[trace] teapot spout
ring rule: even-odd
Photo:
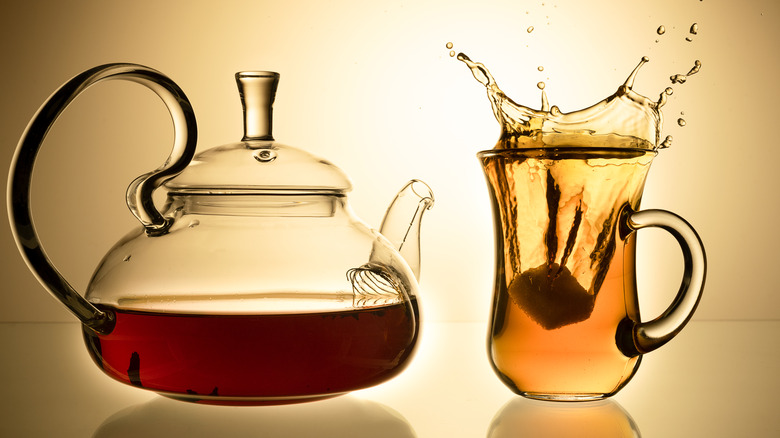
[[[420,227],[423,214],[434,205],[433,192],[427,184],[419,180],[411,180],[401,189],[386,211],[385,215],[380,228],[380,233],[392,243],[406,261],[419,282],[420,268]]]

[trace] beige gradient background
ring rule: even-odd
[[[492,222],[486,187],[475,153],[494,145],[499,132],[483,90],[462,64],[447,56],[446,41],[487,65],[504,90],[518,101],[539,107],[538,81],[546,81],[549,100],[566,112],[590,105],[615,91],[644,54],[652,58],[638,77],[635,90],[654,97],[668,84],[670,74],[687,72],[697,58],[704,64],[700,73],[676,88],[667,105],[664,133],[674,135],[674,144],[654,161],[642,207],[670,209],[687,218],[702,235],[709,257],[709,277],[696,320],[780,319],[776,262],[780,239],[775,222],[780,212],[777,201],[778,150],[775,114],[779,100],[777,44],[780,40],[778,1],[679,0],[649,1],[600,0],[492,1],[184,1],[32,1],[3,3],[0,9],[0,169],[7,172],[14,149],[32,114],[60,84],[85,69],[107,62],[134,62],[157,68],[172,78],[188,93],[199,121],[200,150],[241,139],[241,110],[232,74],[240,70],[274,70],[282,73],[275,109],[275,136],[279,141],[304,148],[339,165],[353,180],[352,204],[358,216],[377,227],[388,202],[407,179],[420,177],[434,188],[437,203],[424,222],[421,299],[426,317],[433,321],[486,321],[489,313],[493,264]],[[137,223],[124,205],[124,189],[133,178],[161,164],[169,152],[172,130],[165,109],[152,93],[137,84],[114,81],[91,88],[68,109],[52,130],[37,161],[33,192],[34,215],[46,250],[62,273],[80,290],[84,290],[95,266],[112,243]],[[5,215],[0,215],[0,321],[74,321],[67,311],[40,287],[17,253]],[[672,238],[659,231],[645,231],[640,239],[640,284],[645,317],[660,313],[677,290],[681,275],[681,256]],[[690,24],[699,23],[699,34],[686,43]],[[682,129],[674,122],[682,111],[688,124]],[[659,37],[654,30],[663,23],[668,31]]]

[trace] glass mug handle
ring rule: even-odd
[[[104,80],[122,79],[140,83],[155,92],[163,101],[171,115],[174,126],[174,144],[170,156],[162,166],[135,179],[127,190],[127,204],[131,211],[144,226],[149,234],[165,233],[170,224],[155,207],[151,193],[164,182],[180,173],[188,165],[195,153],[197,134],[196,120],[190,103],[183,91],[169,78],[156,70],[136,64],[116,63],[94,67],[76,76],[57,89],[40,108],[28,125],[18,145],[12,161],[9,179],[8,205],[11,226],[17,245],[27,264],[46,289],[86,325],[100,332],[110,331],[113,326],[112,315],[97,309],[75,290],[62,276],[51,263],[40,244],[33,222],[30,206],[30,189],[33,167],[37,154],[51,126],[70,103],[88,87]]]
[[[706,274],[706,255],[700,238],[692,226],[681,217],[668,211],[651,209],[638,212],[627,211],[623,218],[628,233],[649,227],[660,227],[674,236],[682,250],[684,261],[683,279],[679,291],[671,304],[659,317],[647,322],[636,322],[629,319],[623,320],[618,328],[617,343],[622,353],[630,357],[650,352],[665,344],[680,332],[691,318],[700,300],[703,290]]]

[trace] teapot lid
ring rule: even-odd
[[[272,108],[280,74],[273,72],[256,71],[235,73],[244,112],[244,136],[241,142],[215,147],[196,155],[182,173],[164,184],[172,192],[223,194],[256,192],[294,194],[342,194],[351,190],[350,180],[343,171],[330,162],[298,148],[275,142],[272,133]]]
[[[256,192],[296,194],[300,193],[321,194],[342,194],[351,190],[351,183],[345,173],[335,165],[298,148],[269,141],[246,141],[212,148],[197,155],[182,173],[165,183],[166,188],[174,192],[185,193],[235,194]]]

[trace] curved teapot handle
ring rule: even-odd
[[[36,156],[51,126],[68,105],[87,88],[100,81],[112,79],[124,79],[139,83],[154,91],[164,102],[171,115],[174,125],[174,144],[170,156],[160,168],[134,179],[127,191],[127,204],[132,212],[144,226],[149,234],[164,234],[170,224],[155,207],[152,198],[152,192],[164,182],[181,172],[193,158],[196,146],[197,130],[195,117],[191,105],[182,90],[170,79],[158,71],[136,64],[117,63],[94,67],[74,77],[55,91],[37,112],[27,127],[18,145],[13,158],[9,177],[8,204],[11,227],[18,247],[29,267],[49,292],[62,302],[86,325],[100,332],[109,332],[113,327],[113,315],[98,309],[72,288],[52,264],[41,247],[32,219],[29,200],[33,167]]]

